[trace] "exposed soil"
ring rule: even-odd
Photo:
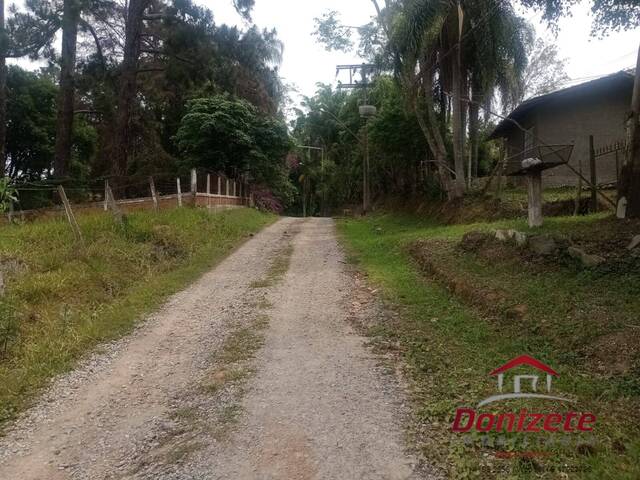
[[[584,249],[586,252],[604,257],[608,260],[624,261],[626,259],[635,259],[640,265],[640,246],[630,252],[627,248],[634,236],[640,235],[640,220],[634,219],[620,220],[614,217],[608,217],[587,228],[569,233],[572,243]]]
[[[429,240],[416,242],[409,247],[409,252],[424,273],[437,280],[465,302],[478,308],[486,315],[522,318],[526,313],[527,309],[526,305],[510,305],[506,292],[480,285],[471,278],[459,275],[454,269],[448,267],[445,262],[438,261],[438,258],[443,256],[443,252],[453,253],[455,248],[450,242]]]
[[[499,264],[516,268],[533,276],[555,273],[570,276],[581,274],[585,268],[562,248],[550,255],[538,255],[528,248],[516,246],[513,241],[499,242],[491,232],[468,232],[459,243],[443,240],[428,240],[415,242],[409,246],[409,252],[426,276],[445,286],[462,301],[475,308],[482,315],[500,325],[517,325],[537,334],[555,338],[554,329],[578,324],[592,332],[588,341],[579,330],[579,335],[564,337],[563,341],[598,373],[605,376],[620,375],[636,375],[640,357],[640,325],[633,318],[621,319],[615,307],[599,288],[621,288],[630,289],[640,273],[640,246],[631,251],[627,248],[632,238],[640,233],[640,221],[634,220],[621,221],[614,218],[606,218],[595,222],[579,224],[571,231],[553,234],[558,245],[572,245],[591,255],[598,255],[604,259],[603,263],[588,269],[586,282],[598,282],[592,291],[579,293],[589,296],[592,302],[567,302],[566,310],[556,318],[532,317],[525,295],[514,294],[512,279],[503,273],[502,281],[489,281],[456,264],[462,262],[465,254],[476,258],[489,269],[491,265]]]
[[[404,446],[405,393],[396,379],[349,324],[355,287],[335,238],[333,223],[327,219],[284,219],[260,233],[189,288],[175,296],[129,337],[104,346],[75,370],[57,379],[39,403],[12,425],[0,441],[0,478],[5,479],[285,479],[388,479],[433,478]],[[292,254],[288,270],[278,273],[282,255]]]
[[[640,272],[640,246],[630,251],[627,247],[635,236],[640,234],[640,220],[619,220],[613,217],[608,217],[600,220],[582,225],[578,224],[573,230],[551,234],[561,246],[574,246],[591,255],[596,255],[605,259],[603,266],[598,269],[601,273],[613,272],[618,273]],[[512,242],[498,242],[492,232],[468,232],[457,246],[463,251],[475,254],[489,261],[517,260],[522,262],[529,268],[535,269],[536,265],[541,265],[545,269],[557,267],[563,268],[569,265],[574,264],[564,252],[560,251],[556,254],[543,256],[537,255],[528,248],[519,248]]]

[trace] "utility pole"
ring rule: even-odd
[[[339,82],[338,89],[362,89],[364,92],[364,102],[359,108],[360,115],[365,121],[363,136],[364,153],[363,164],[363,215],[366,215],[370,209],[371,193],[370,170],[370,157],[368,127],[368,122],[376,113],[376,107],[368,104],[368,95],[369,77],[374,75],[376,71],[376,66],[369,64],[362,64],[358,65],[338,65],[336,71],[337,75],[342,71],[349,71],[349,83],[346,84]],[[361,81],[359,82],[353,77],[359,72],[361,75]]]
[[[0,179],[5,175],[6,145],[6,121],[7,99],[6,82],[7,84],[7,68],[6,64],[7,44],[7,38],[5,28],[5,0],[0,0]]]
[[[368,126],[368,122],[369,121],[365,120],[364,137],[364,161],[363,188],[363,214],[367,214],[369,210],[370,206],[370,162]]]

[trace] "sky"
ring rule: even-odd
[[[328,52],[315,39],[311,34],[314,29],[314,18],[319,17],[328,10],[338,11],[343,24],[358,26],[369,22],[375,11],[370,0],[256,0],[252,16],[253,22],[261,28],[276,28],[279,37],[284,43],[284,56],[280,69],[280,73],[286,83],[298,89],[300,94],[310,96],[316,91],[316,82],[335,83],[336,65],[363,62],[357,56],[338,52]],[[234,9],[231,0],[194,0],[213,11],[216,23],[236,24],[241,27],[244,23]]]
[[[339,64],[358,63],[362,61],[354,55],[326,51],[311,34],[314,29],[314,18],[329,10],[336,10],[345,25],[361,25],[368,22],[375,12],[372,2],[368,0],[257,0],[252,19],[260,28],[276,28],[285,46],[284,56],[280,71],[285,82],[295,85],[301,94],[309,96],[315,92],[317,82],[336,83],[335,66]],[[538,15],[529,10],[523,12],[523,16],[533,23],[539,36],[557,43],[561,57],[567,59],[566,70],[570,78],[580,81],[634,66],[640,41],[640,29],[612,34],[602,40],[590,36],[591,27],[590,2],[583,2],[572,9],[573,16],[560,21],[560,31],[555,39]],[[212,10],[217,23],[243,25],[243,21],[234,10],[231,0],[195,0]]]
[[[371,0],[257,0],[252,16],[253,22],[261,28],[275,28],[285,45],[283,61],[280,67],[280,74],[285,82],[299,92],[293,97],[299,100],[301,95],[311,96],[315,93],[317,82],[336,84],[336,65],[362,62],[356,55],[337,52],[327,52],[311,34],[314,29],[314,19],[329,10],[336,10],[345,25],[361,25],[367,23],[375,13]],[[590,37],[591,17],[587,0],[573,8],[572,16],[561,20],[558,37],[553,37],[538,15],[529,10],[523,11],[522,15],[533,23],[539,35],[558,44],[561,57],[566,58],[566,72],[576,83],[634,66],[640,39],[640,28],[624,32],[613,33],[603,39]],[[247,27],[246,22],[235,12],[231,0],[193,0],[213,10],[216,23],[224,23]],[[20,60],[20,64],[26,67],[33,66],[28,60]],[[19,6],[25,0],[17,0]]]

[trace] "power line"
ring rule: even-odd
[[[611,59],[604,63],[603,65],[608,65],[622,59],[632,55],[636,55],[638,51],[636,50],[638,49],[634,49],[629,52],[613,59]]]

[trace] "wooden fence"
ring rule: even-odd
[[[194,168],[191,172],[189,185],[184,185],[180,178],[175,178],[175,193],[167,194],[158,194],[153,176],[148,178],[149,196],[133,198],[113,199],[110,206],[109,194],[114,195],[107,180],[104,185],[104,193],[99,201],[76,203],[69,203],[62,187],[57,187],[62,203],[52,207],[24,210],[12,210],[2,219],[6,222],[15,219],[26,221],[42,218],[55,218],[67,216],[70,208],[76,214],[95,213],[112,209],[117,209],[124,213],[143,210],[156,210],[190,206],[218,210],[248,206],[253,206],[253,200],[248,183],[226,178],[221,175],[208,173],[200,174]]]

